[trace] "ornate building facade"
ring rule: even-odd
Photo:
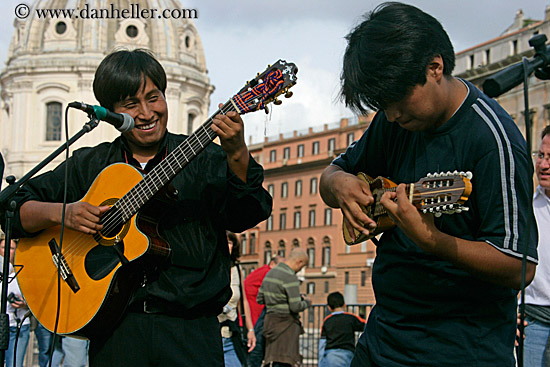
[[[535,53],[528,41],[534,36],[543,34],[550,38],[550,6],[549,4],[540,20],[526,18],[522,10],[518,10],[512,24],[500,36],[457,53],[456,60],[455,75],[470,81],[481,89],[485,80],[494,74],[512,65],[522,61],[522,57],[531,58]],[[534,150],[538,149],[538,141],[543,128],[550,123],[550,82],[546,80],[541,80],[531,75],[528,81],[532,144]],[[526,135],[525,126],[523,83],[496,98],[503,108],[513,117],[524,136]]]
[[[272,138],[266,138],[264,143],[250,147],[251,154],[262,164],[265,170],[264,186],[273,197],[273,210],[270,218],[255,228],[240,234],[243,252],[241,262],[246,275],[259,267],[269,263],[272,256],[277,255],[287,256],[293,247],[303,247],[309,255],[309,264],[298,276],[302,280],[301,291],[309,296],[315,304],[325,304],[327,296],[330,292],[338,291],[345,295],[347,303],[374,303],[371,281],[371,269],[375,254],[374,245],[370,241],[351,246],[345,244],[342,234],[342,215],[340,210],[328,207],[322,200],[318,192],[321,173],[337,155],[343,152],[354,141],[360,138],[370,121],[364,118],[359,119],[344,119],[334,124],[326,124],[303,131],[295,131]]]
[[[39,17],[34,15],[36,9],[52,8],[61,9],[85,9],[94,6],[106,8],[115,7],[120,10],[133,8],[162,10],[160,5],[167,9],[182,9],[181,3],[177,0],[169,0],[161,3],[150,0],[121,0],[112,5],[102,0],[95,2],[58,0],[50,1],[38,0],[30,6],[31,15],[24,20],[16,19],[6,65],[0,75],[1,98],[0,103],[0,147],[6,163],[6,173],[20,177],[65,141],[64,130],[65,108],[70,101],[83,101],[89,104],[97,104],[92,91],[92,83],[95,70],[102,59],[113,50],[143,48],[151,50],[165,68],[167,75],[167,85],[166,96],[170,112],[168,127],[171,132],[190,133],[208,117],[209,99],[213,89],[208,77],[202,44],[196,28],[191,19],[126,18],[87,19],[80,17]],[[113,140],[119,133],[102,122],[97,128],[80,139],[71,149]],[[82,111],[68,110],[69,136],[77,132],[89,120]]]

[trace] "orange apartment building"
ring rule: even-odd
[[[371,269],[375,254],[375,248],[371,241],[352,246],[345,245],[342,234],[342,215],[339,209],[333,209],[324,204],[318,192],[320,176],[322,172],[338,154],[342,153],[353,141],[359,139],[368,125],[371,119],[362,118],[354,120],[344,119],[335,124],[327,124],[304,131],[294,131],[287,136],[282,134],[275,139],[266,137],[263,143],[249,146],[251,153],[265,169],[264,187],[273,197],[272,217],[240,235],[243,253],[241,261],[245,276],[257,268],[269,262],[272,256],[278,254],[284,256],[294,247],[303,247],[308,253],[310,258],[309,265],[298,275],[302,280],[301,291],[309,296],[315,304],[325,304],[327,295],[331,292],[339,291],[345,295],[348,303],[375,303],[371,283]]]

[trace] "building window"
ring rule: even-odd
[[[273,229],[273,215],[272,215],[267,219],[266,224],[266,231],[272,231]]]
[[[344,278],[345,285],[349,284],[349,272],[345,272],[345,280]]]
[[[290,157],[290,147],[285,147],[283,151],[283,159],[289,159]]]
[[[274,196],[274,186],[273,184],[269,184],[268,187],[268,192],[273,198]]]
[[[491,61],[490,60],[490,49],[486,49],[485,52],[485,64],[488,65],[489,65]]]
[[[247,253],[247,239],[246,234],[242,234],[241,237],[241,251],[242,255],[246,255]]]
[[[297,229],[301,228],[301,213],[302,212],[298,211],[294,213],[294,228]]]
[[[250,248],[250,253],[253,254],[255,253],[255,249],[256,235],[255,233],[250,233],[250,243],[249,250]]]
[[[311,295],[315,294],[315,283],[313,282],[309,282],[307,285],[307,294],[311,294]]]
[[[320,142],[317,141],[313,142],[312,149],[312,154],[315,155],[319,154],[319,143]]]
[[[325,266],[329,267],[330,266],[331,248],[332,247],[326,246],[324,248],[323,246],[322,259],[322,265]]]
[[[276,162],[276,150],[271,150],[270,153],[270,162]]]
[[[352,132],[347,134],[347,145],[349,146],[355,141],[354,137],[354,133]]]
[[[309,227],[315,227],[315,209],[311,209],[309,212]]]
[[[329,293],[329,283],[330,282],[326,281],[324,283],[324,291],[325,293]]]
[[[328,150],[329,154],[334,153],[335,149],[335,138],[330,138],[328,141]]]
[[[280,240],[279,243],[279,248],[277,252],[277,255],[283,257],[285,257],[285,244],[284,240]]]
[[[471,54],[469,57],[469,63],[470,69],[474,69],[475,67],[474,60],[475,62],[474,58],[474,54]]]
[[[264,258],[264,265],[266,265],[270,263],[272,257],[271,246],[270,242],[269,241],[265,243]]]
[[[366,271],[361,271],[361,285],[363,288],[366,284]]]
[[[326,208],[325,211],[324,223],[327,227],[328,226],[332,225],[332,208]]]
[[[315,177],[310,180],[310,194],[317,194],[318,187],[317,182],[318,184],[318,179]]]
[[[191,113],[188,114],[187,129],[187,135],[191,135],[193,132],[194,131],[193,127],[193,123],[195,119],[196,115]]]
[[[293,247],[299,247],[300,245],[300,243],[298,239],[296,237],[293,241]]]
[[[517,40],[513,40],[511,43],[511,55],[516,55],[518,52],[518,42]]]
[[[367,241],[365,241],[361,243],[361,252],[367,252]]]
[[[288,184],[287,182],[283,182],[281,186],[281,198],[287,198],[288,196]]]
[[[315,266],[315,249],[314,247],[310,247],[307,249],[308,259],[308,267],[310,268],[314,268]]]
[[[285,230],[286,228],[286,213],[281,213],[280,216],[280,230]]]
[[[303,144],[299,144],[297,147],[297,157],[299,158],[304,156],[304,146]]]
[[[297,180],[295,184],[295,195],[296,197],[300,197],[302,194],[302,180]]]
[[[47,117],[46,120],[46,141],[61,141],[61,132],[62,110],[62,104],[58,102],[50,102],[46,104]]]

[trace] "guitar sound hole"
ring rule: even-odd
[[[85,258],[84,264],[86,272],[90,278],[97,281],[106,277],[121,261],[120,254],[124,254],[124,246],[122,241],[112,246],[97,245],[88,252]]]
[[[103,230],[100,233],[103,238],[113,238],[122,231],[124,223],[121,223],[121,217],[120,213],[117,209],[113,207],[101,218],[101,222],[104,226]]]

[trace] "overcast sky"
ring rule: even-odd
[[[337,99],[342,58],[346,44],[344,38],[353,26],[359,23],[363,14],[378,5],[382,1],[364,0],[280,0],[273,1],[257,0],[182,0],[183,7],[197,9],[199,17],[195,21],[203,44],[210,80],[216,89],[211,99],[211,114],[218,103],[226,101],[257,73],[263,71],[267,65],[281,59],[294,62],[299,68],[297,85],[293,88],[294,96],[279,106],[272,106],[272,112],[268,117],[262,112],[256,112],[243,117],[246,125],[247,136],[253,136],[255,143],[264,137],[334,122],[352,115]],[[448,32],[457,52],[499,36],[513,21],[517,11],[522,8],[527,18],[543,19],[546,6],[550,1],[538,0],[407,0],[403,2],[415,5],[437,18]],[[3,0],[0,5],[4,20],[0,25],[0,60],[3,67],[13,30],[14,8],[23,1]]]

